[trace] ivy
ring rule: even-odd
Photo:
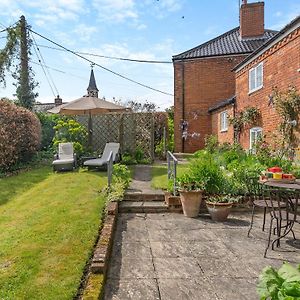
[[[253,125],[257,123],[260,116],[260,112],[258,108],[254,107],[248,107],[244,109],[246,110],[241,111],[236,115],[233,117],[229,117],[229,122],[232,126],[233,124],[235,138],[235,142],[238,142],[240,134],[243,128],[248,125]]]
[[[20,50],[20,37],[21,33],[19,23],[15,26],[7,29],[7,39],[6,44],[4,48],[0,50],[0,83],[4,88],[6,85],[5,74],[10,71],[14,60],[19,58],[18,52],[19,54]]]
[[[298,142],[295,132],[299,130],[299,126],[300,100],[300,95],[297,90],[294,86],[290,86],[287,90],[283,91],[279,91],[278,89],[273,89],[273,101],[275,109],[278,114],[281,118],[281,121],[278,127],[280,133],[282,137],[282,147],[285,149],[291,149],[297,146]]]

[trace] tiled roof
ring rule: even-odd
[[[240,35],[239,26],[209,41],[194,48],[177,55],[173,56],[173,60],[191,59],[195,58],[217,56],[235,54],[247,54],[251,53],[265,43],[277,33],[277,31],[269,30],[265,30],[264,36],[257,38],[245,39],[241,40]]]
[[[36,112],[44,112],[44,113],[51,109],[55,107],[55,103],[35,103],[33,107],[33,111]]]
[[[265,49],[276,40],[282,38],[286,32],[298,24],[298,27],[300,27],[300,16],[298,16],[289,23],[281,30],[275,34],[275,35],[264,44],[262,46],[258,48],[252,53],[244,60],[233,69],[234,70],[236,70],[243,66],[254,57],[259,53]]]
[[[228,99],[224,100],[223,100],[217,103],[208,109],[209,114],[210,113],[214,111],[224,107],[231,104],[235,103],[236,99],[236,96],[234,96]]]

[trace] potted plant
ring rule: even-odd
[[[229,194],[225,194],[227,195],[217,195],[209,196],[207,200],[206,201],[206,205],[210,215],[213,221],[217,221],[219,222],[226,221],[229,214],[231,210],[233,203],[239,201],[239,197],[237,196],[233,196]]]
[[[181,175],[177,180],[179,193],[180,195],[180,199],[182,204],[183,212],[186,217],[197,217],[199,213],[200,207],[202,201],[202,197],[203,191],[205,184],[203,181],[199,181],[193,176],[188,173]]]

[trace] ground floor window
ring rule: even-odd
[[[220,113],[220,130],[221,132],[229,130],[228,129],[228,116],[227,111],[224,111]]]
[[[255,145],[257,142],[262,136],[262,128],[260,127],[255,127],[250,129],[250,145],[249,150],[250,148],[251,152],[254,152],[255,150]]]

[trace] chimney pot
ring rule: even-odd
[[[54,100],[55,104],[55,106],[58,106],[62,104],[62,100],[59,96],[58,94],[57,96]]]

